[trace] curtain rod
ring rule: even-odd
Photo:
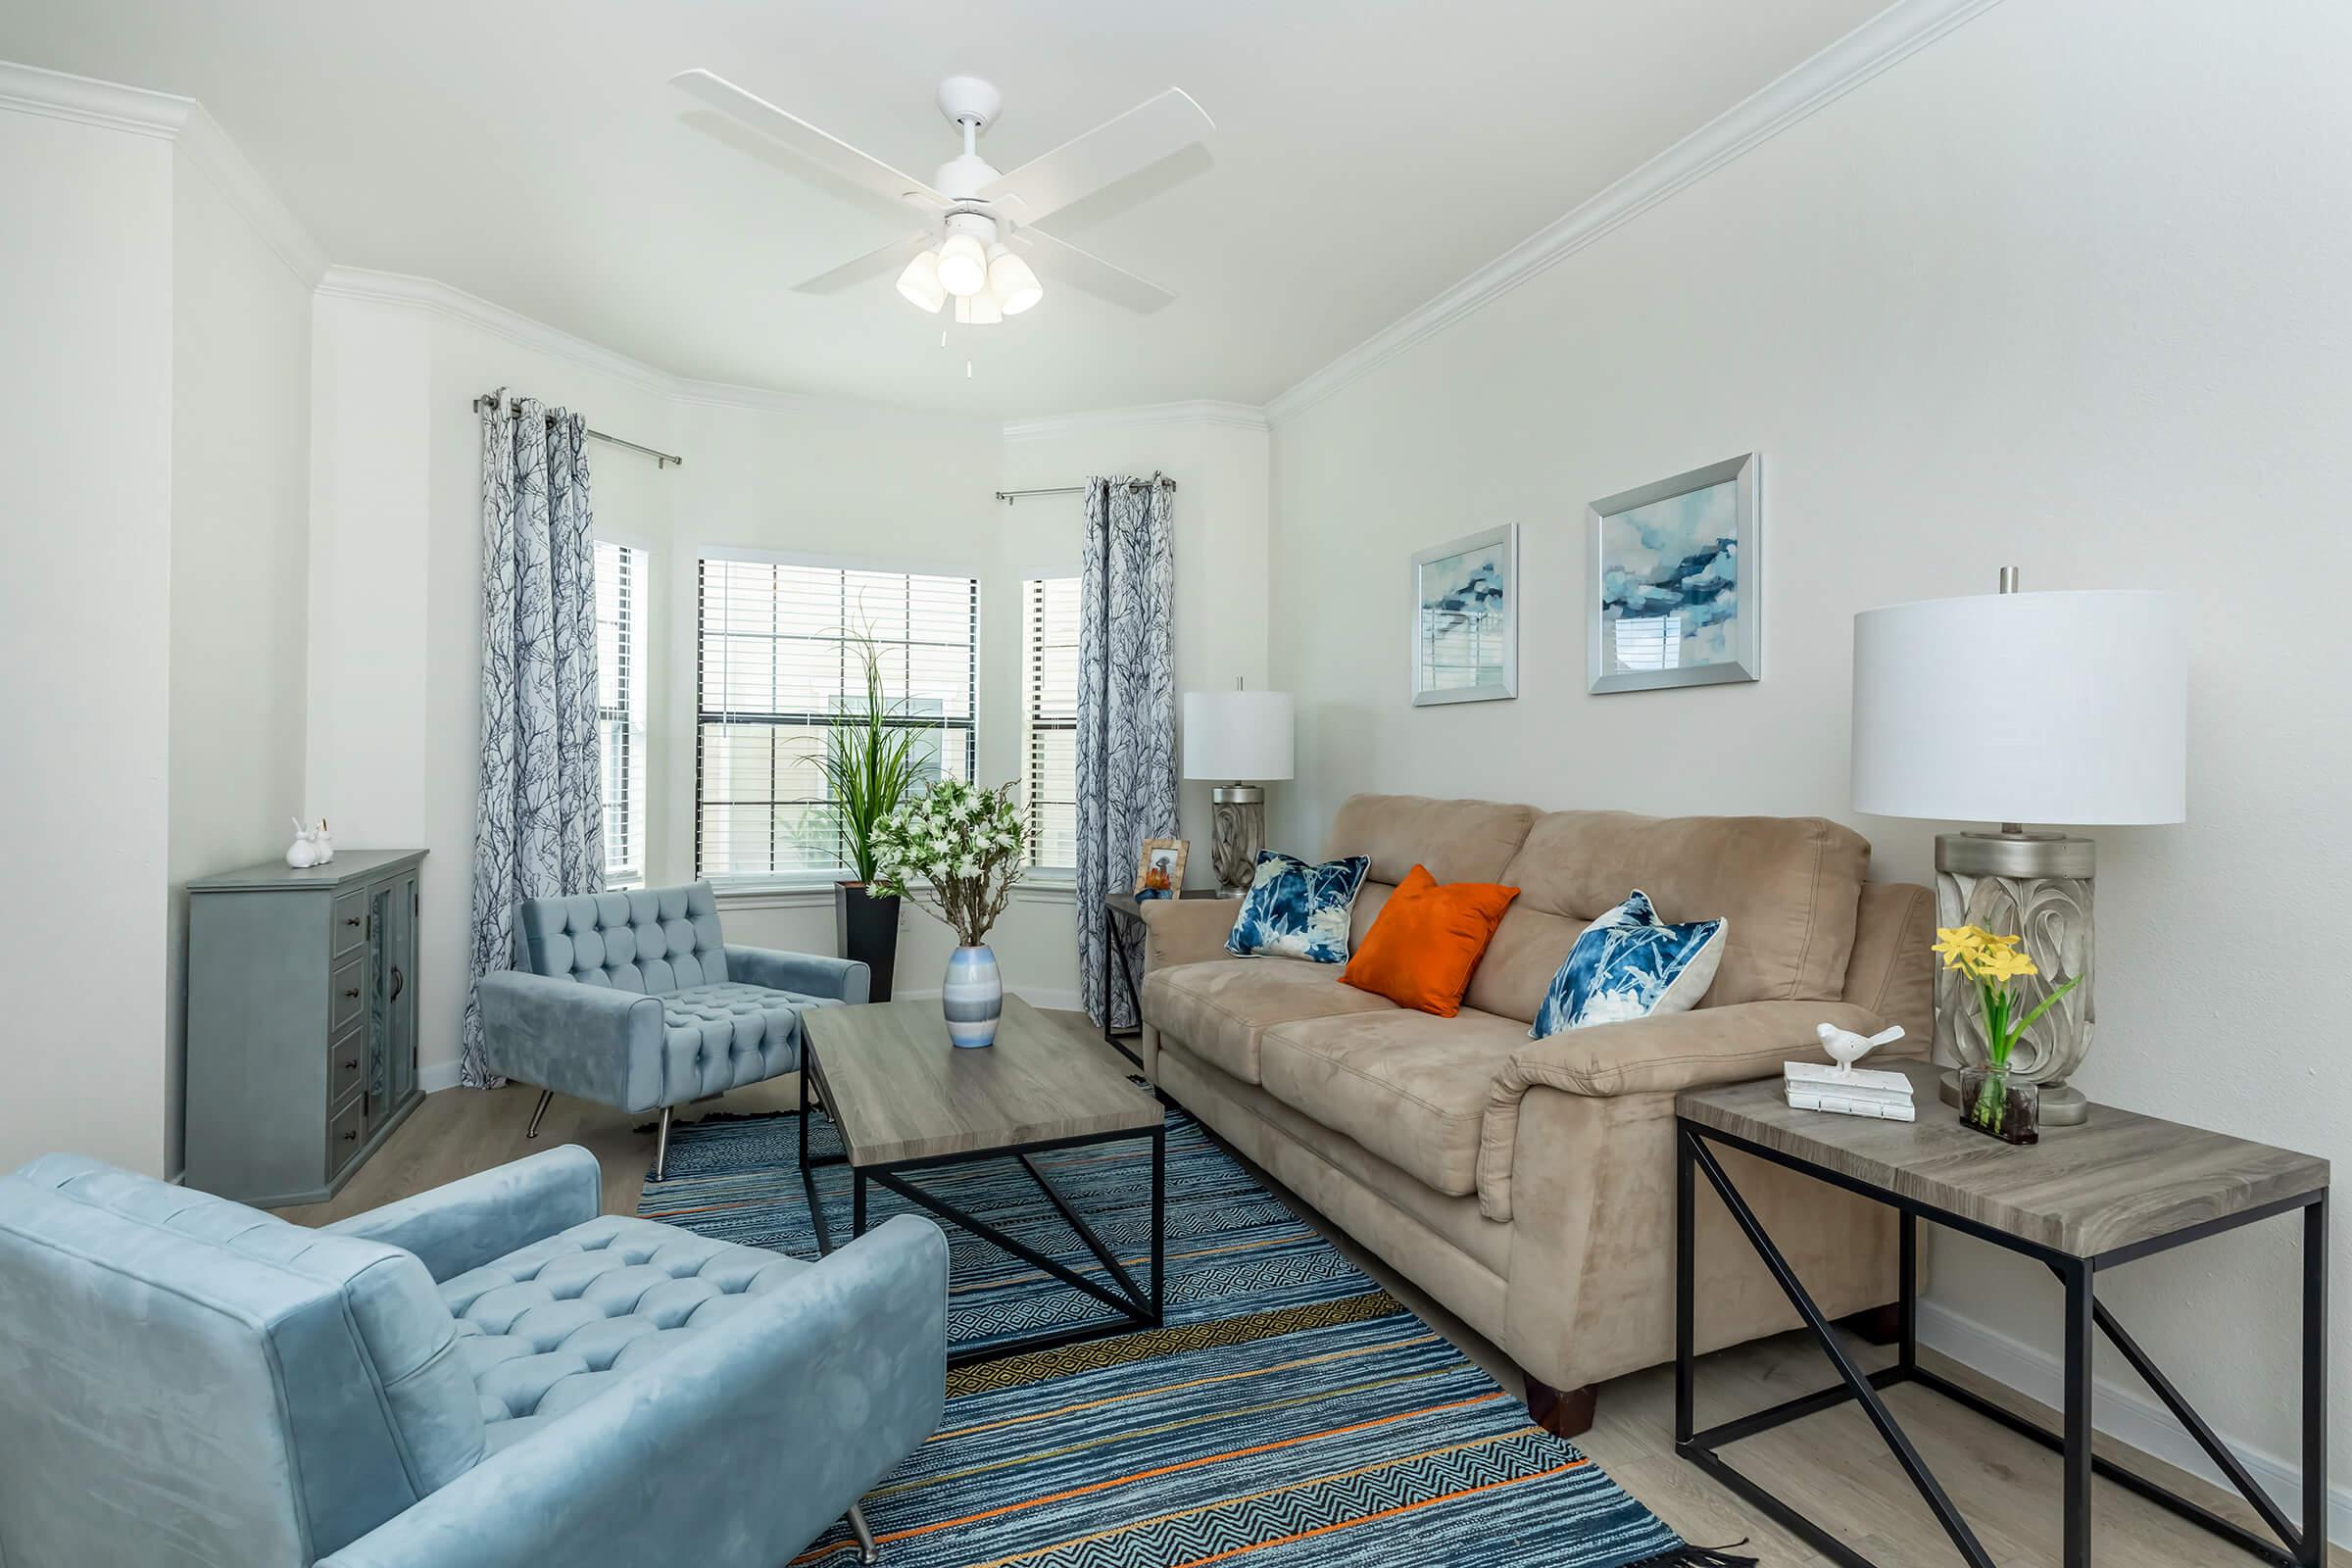
[[[590,438],[656,458],[659,468],[670,466],[683,466],[684,458],[590,428],[585,432]],[[473,400],[472,407],[476,414],[498,406],[497,395],[482,395]]]
[[[1001,490],[994,493],[997,500],[1008,506],[1012,505],[1018,498],[1069,494],[1083,494],[1087,488],[1084,484],[1058,487]],[[1153,480],[1128,480],[1129,489],[1147,488],[1155,483],[1174,490],[1178,483],[1172,478],[1155,475]]]

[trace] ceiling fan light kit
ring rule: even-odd
[[[937,314],[952,296],[958,324],[993,324],[1041,303],[1045,288],[1024,250],[1056,275],[1089,293],[1138,313],[1153,312],[1175,298],[1170,292],[1032,227],[1036,222],[1201,140],[1214,125],[1189,95],[1174,87],[1004,174],[978,154],[978,138],[1003,113],[1003,93],[976,76],[949,76],[938,88],[938,108],[960,134],[963,148],[923,183],[706,70],[696,69],[671,78],[679,89],[800,154],[838,178],[911,207],[923,218],[923,231],[890,243],[797,286],[805,291],[828,291],[898,268],[897,292],[921,311]]]

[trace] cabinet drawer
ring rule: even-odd
[[[363,1008],[365,955],[344,961],[333,969],[330,980],[328,1032],[331,1038],[351,1026],[361,1015]]]
[[[325,1156],[325,1178],[331,1181],[356,1155],[365,1137],[366,1121],[366,1096],[356,1093],[334,1111],[330,1120]]]
[[[366,920],[367,903],[365,890],[354,889],[336,896],[330,905],[330,955],[338,956],[361,946],[366,939]]]
[[[365,1029],[352,1029],[329,1046],[329,1104],[336,1104],[362,1085],[367,1075],[368,1050]]]

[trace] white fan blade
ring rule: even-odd
[[[1030,254],[1050,281],[1062,282],[1138,314],[1152,314],[1177,298],[1171,292],[1078,248],[1034,229],[1021,230],[1021,238],[1029,242]]]
[[[671,77],[672,84],[700,101],[797,153],[830,172],[876,195],[936,207],[947,206],[946,199],[923,181],[899,171],[707,70],[693,69]]]
[[[1196,143],[1215,127],[1207,115],[1182,89],[1170,87],[1152,99],[999,177],[979,192],[983,199],[1009,205],[1019,222],[1034,222]]]
[[[890,243],[830,270],[794,285],[795,292],[831,293],[885,275],[891,275],[903,269],[909,258],[932,239],[930,231],[919,231]]]

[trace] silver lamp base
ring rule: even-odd
[[[1213,808],[1212,866],[1222,897],[1239,898],[1246,893],[1253,880],[1256,858],[1264,843],[1264,791],[1259,787],[1236,784],[1211,790]]]
[[[2091,840],[2052,834],[2031,834],[2011,825],[1998,833],[1944,834],[1936,839],[1936,924],[1948,928],[1972,924],[1999,934],[2018,933],[2040,973],[2018,983],[2026,1009],[2038,1004],[2056,986],[2079,974],[2083,980],[2035,1023],[2011,1056],[2010,1076],[2037,1088],[2041,1125],[2076,1126],[2086,1119],[2088,1102],[2067,1082],[2088,1054],[2095,1022],[2093,1000],[2094,929],[2092,915],[2095,846]],[[1984,1064],[1987,1045],[1974,985],[1960,972],[1939,967],[1936,973],[1934,1060],[1945,1067],[1939,1096],[1947,1105],[1959,1105],[1958,1065]]]

